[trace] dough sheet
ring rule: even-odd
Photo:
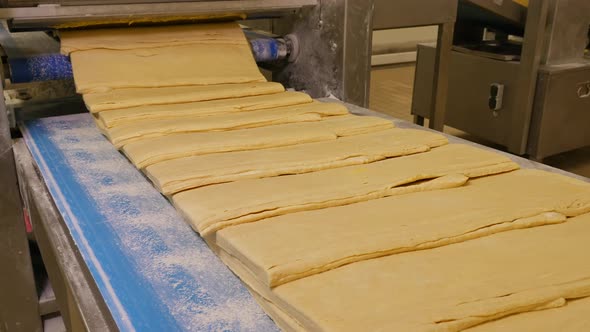
[[[298,92],[280,92],[282,93],[246,97],[187,103],[180,103],[164,105],[152,105],[106,111],[98,113],[99,118],[107,128],[126,125],[127,131],[137,130],[149,125],[151,120],[152,127],[162,122],[158,120],[177,119],[184,117],[190,117],[194,118],[199,117],[267,109],[286,106],[310,104],[314,101],[306,94]],[[338,105],[338,107],[332,107],[346,110],[346,106]]]
[[[539,310],[513,315],[483,324],[474,327],[466,330],[470,332],[499,332],[510,331],[553,332],[557,331],[564,332],[571,332],[590,331],[590,297],[568,301],[561,306],[543,310]],[[297,324],[292,322],[290,324]]]
[[[361,135],[341,138],[336,140],[259,150],[230,152],[188,157],[165,161],[148,167],[144,170],[152,182],[163,194],[168,195],[181,191],[202,186],[253,178],[261,178],[281,175],[306,173],[326,169],[369,163],[393,157],[423,152],[448,143],[447,139],[439,134],[420,130],[392,128],[392,129]]]
[[[215,153],[248,150],[252,150],[332,140],[347,136],[357,135],[393,128],[393,122],[376,117],[346,115],[342,116],[329,117],[320,121],[286,124],[221,132],[205,132],[199,133],[177,134],[146,139],[127,144],[122,148],[125,154],[136,167],[143,168],[155,163],[177,158]]]
[[[60,31],[61,45],[61,53],[68,56],[71,52],[95,49],[101,49],[122,50],[195,44],[216,44],[249,45],[239,25],[233,21],[226,23],[195,24],[142,27],[134,27],[99,29],[67,30]]]
[[[250,45],[217,44],[213,45],[205,44],[188,45],[122,50],[116,50],[98,49],[74,52],[70,55],[77,92],[82,94],[101,92],[122,88],[148,88],[172,86],[205,85],[233,83],[262,82],[266,81],[257,66],[251,53]]]
[[[268,288],[359,261],[409,251],[422,250],[450,244],[509,230],[563,222],[567,217],[590,212],[590,184],[555,174],[533,170],[522,170],[505,174],[470,180],[467,186],[439,191],[423,192],[391,197],[338,207],[290,214],[226,228],[216,233],[215,242],[222,249],[238,259]]]
[[[128,125],[122,125],[104,130],[105,136],[118,148],[130,143],[146,139],[175,134],[214,131],[227,131],[291,123],[319,121],[332,116],[342,116],[348,114],[346,107],[329,103],[313,103],[297,105],[258,111],[242,112],[235,114],[225,114],[203,117],[179,117],[175,119],[148,120],[138,121]]]
[[[358,262],[279,286],[266,294],[271,301],[309,330],[357,331],[364,330],[403,331],[457,331],[513,314],[558,306],[566,300],[590,296],[590,266],[587,255],[590,249],[590,215],[586,214],[559,224],[505,232],[474,240],[428,250],[411,252]]]
[[[103,111],[151,105],[160,105],[184,103],[242,97],[279,93],[285,91],[283,87],[280,83],[272,82],[253,82],[251,83],[225,84],[198,86],[186,86],[151,88],[133,88],[112,90],[107,92],[86,94],[83,97],[85,103],[90,112],[95,113]]]
[[[173,196],[173,202],[176,207],[199,233],[204,236],[223,228],[230,226],[299,211],[319,209],[370,200],[409,192],[445,188],[463,185],[468,177],[477,177],[509,171],[517,169],[517,165],[502,155],[465,145],[456,144],[443,146],[424,153],[385,160],[373,163],[326,170],[310,173],[269,178],[244,180],[199,188],[179,193]],[[424,180],[424,182],[411,185]]]

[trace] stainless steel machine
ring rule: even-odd
[[[590,145],[590,59],[586,50],[589,44],[590,12],[590,2],[583,0],[530,0],[528,7],[509,1],[484,1],[462,0],[459,4],[457,23],[450,63],[449,83],[445,124],[504,146],[512,153],[528,156],[537,160],[556,154]],[[428,117],[433,66],[435,55],[432,45],[419,45],[412,113],[419,117]]]

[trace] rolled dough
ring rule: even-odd
[[[408,192],[460,186],[466,181],[465,177],[475,177],[514,170],[519,167],[507,158],[498,154],[465,145],[456,144],[440,147],[426,153],[390,159],[374,163],[326,170],[310,173],[269,178],[244,180],[200,188],[182,192],[173,196],[173,203],[197,231],[204,236],[223,228],[230,226],[294,212],[324,208],[360,202]],[[449,175],[462,175],[453,179],[444,178],[440,184],[435,179]],[[415,185],[411,184],[423,180],[433,180]]]
[[[107,128],[125,125],[132,130],[134,128],[143,128],[150,123],[141,120],[176,119],[182,117],[196,117],[241,112],[245,112],[279,107],[312,103],[313,100],[306,94],[298,92],[283,92],[275,94],[252,96],[237,98],[174,104],[140,106],[116,110],[106,111],[98,113],[99,118]],[[342,109],[346,109],[343,105],[338,105]],[[152,122],[152,127],[154,127],[153,123],[160,123],[160,121]]]
[[[587,255],[590,249],[590,214],[585,214],[561,224],[505,232],[482,238],[433,249],[400,254],[359,262],[282,285],[274,289],[272,301],[309,330],[357,331],[362,330],[405,331],[457,331],[509,315],[557,305],[564,300],[590,296],[590,266]]]
[[[514,315],[480,325],[474,327],[466,330],[470,332],[522,331],[547,332],[553,332],[557,331],[566,332],[590,331],[590,297],[569,301],[561,307],[550,309],[533,311]]]
[[[331,140],[341,137],[363,134],[393,128],[393,122],[376,117],[347,115],[345,116],[330,117],[321,121],[302,123],[295,123],[221,132],[206,132],[200,133],[178,134],[146,139],[125,145],[123,151],[136,167],[143,168],[155,163],[177,158],[223,152],[260,149]]]
[[[386,198],[333,208],[295,213],[223,229],[216,234],[216,245],[241,261],[268,288],[359,261],[408,251],[421,250],[446,245],[509,230],[536,226],[565,221],[566,217],[590,212],[590,184],[554,174],[533,170],[523,170],[472,180],[466,186],[434,192],[423,192]],[[429,207],[421,209],[416,206]]]
[[[374,162],[387,158],[427,151],[431,148],[447,144],[447,140],[444,136],[434,133],[419,130],[394,128],[373,133],[349,137],[345,137],[332,141],[320,142],[268,149],[222,153],[182,158],[166,161],[147,167],[145,171],[154,184],[162,193],[169,195],[180,191],[203,186],[251,178],[259,178],[290,174],[306,173],[320,170]]]
[[[123,125],[104,130],[105,136],[118,148],[130,143],[146,139],[175,134],[214,131],[227,131],[291,123],[319,121],[330,116],[344,115],[348,113],[346,107],[329,103],[321,103],[317,102],[258,111],[242,112],[235,114],[224,114],[202,117],[181,117],[173,119],[149,120],[138,121],[128,125]]]
[[[157,47],[194,44],[222,44],[247,45],[247,41],[238,24],[234,22],[227,23],[197,24],[156,26],[148,27],[135,27],[100,29],[68,30],[60,30],[61,46],[61,53],[67,55],[73,52],[94,49],[124,50],[151,47]]]
[[[87,94],[83,96],[86,105],[90,112],[95,113],[102,111],[127,108],[150,105],[159,105],[184,103],[232,98],[279,93],[285,91],[281,84],[273,82],[254,82],[252,83],[226,84],[199,86],[185,86],[153,88],[133,88],[112,90],[108,92]]]
[[[82,94],[108,91],[112,89],[126,88],[179,86],[192,85],[205,85],[231,83],[262,82],[266,81],[260,72],[251,53],[249,45],[217,44],[213,45],[205,44],[194,44],[177,46],[123,50],[112,50],[100,49],[72,52],[71,59],[77,92]]]

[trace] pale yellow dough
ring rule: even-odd
[[[120,50],[193,44],[224,44],[247,45],[247,41],[237,22],[228,23],[173,25],[146,27],[135,27],[100,29],[68,30],[60,31],[61,45],[61,53],[68,56],[71,52],[94,49],[105,49]]]
[[[104,133],[115,147],[120,148],[125,145],[142,140],[175,134],[215,131],[228,131],[291,123],[319,121],[328,117],[349,114],[345,106],[328,103],[321,103],[317,102],[264,110],[202,117],[180,117],[173,119],[151,120],[138,121],[132,124],[119,126],[113,128],[105,129]]]
[[[90,112],[95,113],[102,111],[135,107],[140,106],[185,103],[232,98],[279,93],[284,91],[283,87],[280,83],[272,82],[254,82],[252,83],[224,84],[200,86],[185,86],[153,88],[133,88],[112,90],[107,92],[87,94],[83,96],[86,105]]]
[[[390,159],[369,164],[332,169],[310,173],[269,178],[245,180],[205,187],[182,192],[173,196],[174,204],[196,230],[204,236],[223,228],[230,226],[294,212],[324,208],[354,203],[408,192],[460,186],[466,181],[466,177],[476,177],[518,169],[517,165],[502,155],[465,145],[457,144],[440,147],[425,153]],[[412,186],[399,187],[422,180],[432,180]],[[448,175],[461,175],[449,179]],[[442,177],[440,181],[435,180]]]
[[[206,85],[230,83],[262,82],[266,81],[260,72],[251,53],[249,45],[217,44],[213,45],[205,44],[193,44],[177,46],[123,50],[112,50],[100,49],[72,52],[71,60],[77,92],[82,94],[108,91],[112,89],[126,88],[179,86],[190,85]]]
[[[555,332],[573,332],[590,331],[590,297],[569,301],[562,306],[551,309],[533,311],[514,315],[483,324],[466,330],[470,332],[504,332],[508,331]]]
[[[590,265],[588,261],[590,225],[590,214],[585,214],[561,224],[505,232],[482,238],[428,250],[405,253],[355,263],[279,286],[267,294],[275,304],[309,330],[356,331],[457,331],[513,314],[558,306],[566,300],[590,296]]]
[[[393,128],[393,122],[376,117],[347,115],[345,116],[329,117],[325,120],[312,122],[286,124],[222,132],[212,132],[177,134],[142,140],[125,145],[123,151],[133,164],[139,168],[144,168],[154,163],[177,158],[215,153],[235,151],[252,150],[292,145],[330,140],[334,140],[340,137],[351,136]]]
[[[252,178],[259,178],[290,174],[306,173],[320,170],[374,162],[387,158],[427,151],[431,148],[447,144],[447,140],[443,135],[420,130],[394,128],[387,130],[329,141],[268,149],[222,153],[182,158],[166,161],[147,167],[145,171],[156,187],[166,196],[180,191],[202,186]]]
[[[590,212],[590,184],[568,178],[564,176],[533,170],[524,170],[473,180],[463,187],[431,192],[424,192],[392,197],[339,207],[291,214],[227,228],[216,233],[216,245],[240,260],[265,286],[272,287],[358,261],[402,252],[426,249],[450,244],[509,230],[536,226],[565,221],[566,217]],[[428,208],[415,208],[421,205]]]
[[[309,95],[298,92],[283,92],[274,94],[206,101],[160,105],[152,105],[106,111],[98,113],[99,118],[107,128],[126,125],[126,132],[132,132],[150,125],[146,120],[153,120],[151,127],[161,123],[160,119],[178,119],[182,117],[198,117],[239,112],[245,112],[294,105],[307,104],[313,101]],[[166,130],[165,124],[162,131]],[[339,107],[345,109],[344,105]]]

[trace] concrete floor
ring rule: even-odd
[[[414,72],[415,68],[413,64],[408,65],[402,65],[378,67],[373,68],[371,78],[370,109],[390,115],[403,120],[412,121],[411,108],[413,86]],[[549,165],[590,178],[590,146],[585,148],[549,157],[543,161]],[[446,133],[485,145],[500,149],[502,149],[502,147],[469,134],[447,126],[444,133]]]

